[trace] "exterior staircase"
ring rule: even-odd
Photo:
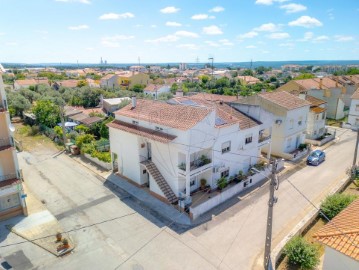
[[[162,175],[155,164],[151,161],[147,160],[140,163],[144,165],[149,173],[153,178],[156,182],[159,187],[166,197],[168,201],[172,204],[178,203],[178,199],[167,182]]]

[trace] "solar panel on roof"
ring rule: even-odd
[[[222,119],[218,117],[216,117],[215,121],[215,125],[218,125],[216,126],[227,124],[227,122],[226,122]]]
[[[199,105],[197,103],[191,100],[184,100],[180,103],[187,105],[194,105],[192,106]]]

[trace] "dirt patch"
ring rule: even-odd
[[[43,151],[45,150],[51,152],[58,151],[63,149],[63,147],[56,144],[51,140],[47,137],[41,134],[36,126],[31,127],[20,122],[21,123],[14,123],[16,130],[14,133],[15,138],[20,144],[23,150],[31,152],[38,151]]]

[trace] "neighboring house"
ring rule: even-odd
[[[149,70],[151,74],[152,73],[160,73],[162,69],[161,66],[150,66]]]
[[[130,102],[132,100],[128,97],[124,97],[120,98],[102,99],[102,107],[104,111],[106,114],[110,114],[116,111],[120,108],[120,105],[127,101],[128,102]]]
[[[49,85],[49,83],[48,79],[27,79],[23,80],[15,80],[14,85],[14,90],[18,90],[24,88],[28,88],[30,86],[41,85],[41,84],[45,85]]]
[[[103,88],[112,88],[119,87],[118,80],[118,76],[114,74],[108,74],[101,78],[100,82],[100,86]]]
[[[89,78],[86,78],[86,81],[89,87],[97,88],[100,87],[99,83],[97,83],[99,82]]]
[[[86,72],[85,71],[81,69],[76,69],[78,70],[66,70],[65,72],[66,76],[71,77],[75,77],[86,76]]]
[[[252,76],[237,76],[236,78],[244,85],[252,85],[258,83],[260,83],[260,80],[259,79]]]
[[[351,101],[349,113],[348,118],[348,123],[354,128],[359,128],[359,88],[358,88],[351,97]]]
[[[323,100],[327,102],[327,117],[336,120],[344,118],[346,114],[346,108],[349,108],[350,104],[350,98],[355,90],[352,86],[353,82],[345,84],[341,78],[342,76],[337,77],[329,77],[309,79],[299,80],[293,80],[281,86],[276,90],[283,91],[287,91],[294,94],[304,93],[315,97]]]
[[[310,110],[308,115],[307,126],[306,138],[311,140],[315,140],[325,135],[326,131],[325,125],[326,121],[326,103],[325,101],[306,94],[299,94],[299,97],[306,100],[310,103]]]
[[[22,184],[22,178],[18,162],[14,140],[13,132],[10,119],[5,91],[0,69],[0,221],[14,216],[23,214],[27,216],[27,210],[25,200],[24,190]]]
[[[110,132],[110,140],[114,169],[118,169],[119,174],[130,180],[138,186],[147,186],[152,194],[162,200],[175,204],[179,198],[186,198],[185,201],[191,201],[193,192],[198,190],[203,178],[212,190],[217,187],[217,180],[222,177],[230,177],[242,172],[246,173],[260,159],[261,147],[259,137],[262,124],[250,117],[238,111],[221,101],[215,102],[197,98],[178,97],[168,102],[133,99],[131,104],[115,112],[115,120],[108,124]],[[244,182],[244,187],[253,186],[252,179]]]
[[[322,270],[339,270],[337,269],[355,270],[359,269],[359,198],[353,202],[330,221],[315,234],[314,237],[317,241],[325,245],[325,250],[323,266]]]
[[[142,66],[138,65],[136,66],[132,66],[128,69],[132,72],[136,72],[143,73],[147,72],[147,70],[145,66]]]
[[[263,152],[268,153],[288,159],[294,159],[298,157],[298,147],[305,142],[305,138],[307,123],[307,119],[310,106],[309,102],[287,92],[279,91],[280,92],[262,93],[240,99],[230,104],[239,110],[252,116],[258,115],[260,121],[267,124],[266,125],[263,131],[264,137],[271,135],[272,139],[270,144],[263,145]],[[251,107],[251,105],[257,106],[259,108]],[[250,109],[254,112],[249,113]]]
[[[143,73],[129,72],[124,72],[117,74],[118,78],[118,82],[119,86],[123,89],[130,89],[135,85],[143,85],[147,86],[149,84],[150,80],[150,79],[149,75]]]
[[[150,95],[156,98],[157,98],[159,94],[163,93],[170,92],[170,86],[168,85],[149,84],[148,84],[144,89],[143,92],[148,95]]]
[[[94,116],[89,115],[93,112],[96,113],[100,113],[104,114],[102,108],[94,108],[86,109],[82,107],[66,106],[65,105],[64,111],[65,121],[73,122],[77,124],[82,124],[88,126],[90,126],[96,123],[100,122],[104,120],[104,117]]]
[[[52,84],[52,88],[55,90],[59,90],[61,88],[59,87],[72,88],[76,88],[78,84],[79,81],[77,80],[64,80],[62,81],[57,81]]]

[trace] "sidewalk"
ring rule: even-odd
[[[28,217],[20,216],[4,222],[8,224],[6,227],[14,233],[46,250],[56,256],[61,256],[68,253],[74,249],[74,244],[69,235],[64,233],[62,228],[58,221],[36,197],[31,192],[23,183],[24,190],[27,195],[26,203],[27,203]],[[58,252],[57,249],[61,243],[56,242],[56,233],[61,231],[63,238],[67,238],[69,242],[70,248]],[[10,221],[12,224],[7,223]]]

